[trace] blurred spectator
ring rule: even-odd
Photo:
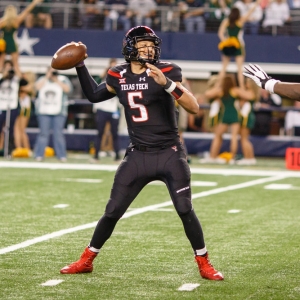
[[[300,7],[300,1],[298,0],[287,0],[287,2],[289,6],[290,9],[299,9]]]
[[[199,108],[199,110],[197,114],[188,114],[188,122],[186,131],[191,132],[205,132],[206,130],[205,117],[205,113],[203,109]],[[197,98],[199,105],[203,104],[204,102],[204,101],[203,97],[199,95]]]
[[[104,22],[104,30],[108,31],[113,30],[117,30],[119,25],[122,25],[122,29],[127,32],[131,27],[131,18],[132,14],[130,10],[127,9],[128,1],[126,0],[106,0],[104,5],[109,5],[112,7],[109,9],[105,9],[104,12],[105,17]]]
[[[67,117],[68,103],[68,95],[72,90],[72,86],[70,80],[66,76],[58,74],[56,70],[48,67],[46,74],[38,79],[35,84],[35,87],[38,93],[38,97],[35,101],[35,109],[38,121],[40,131],[37,138],[34,148],[34,153],[36,161],[42,161],[44,157],[45,149],[48,145],[51,129],[53,132],[53,142],[56,156],[62,162],[66,161],[67,154],[66,151],[66,144],[63,132]]]
[[[159,31],[164,31],[162,32],[171,31],[175,32],[179,31],[180,25],[180,14],[178,9],[177,2],[176,0],[156,0],[156,3],[159,8],[159,10],[157,10],[157,13],[153,23],[154,23],[152,27],[156,28]]]
[[[0,30],[3,34],[3,38],[6,44],[5,51],[0,54],[0,72],[2,72],[3,66],[5,59],[6,55],[10,55],[14,68],[15,72],[21,77],[21,73],[19,65],[19,57],[18,48],[15,40],[15,36],[17,31],[19,27],[25,19],[28,14],[37,4],[42,2],[44,0],[35,0],[27,6],[24,10],[17,15],[17,10],[15,6],[11,5],[6,6],[4,14],[2,18],[0,18]]]
[[[32,72],[25,72],[22,77],[29,83],[25,86],[20,88],[19,95],[19,100],[20,112],[17,118],[14,125],[14,140],[16,149],[23,148],[30,152],[30,148],[31,149],[28,136],[26,132],[27,125],[28,125],[31,113],[32,101],[36,95],[34,86],[36,79],[36,75]]]
[[[85,29],[94,29],[98,27],[99,27],[99,21],[101,14],[100,4],[102,4],[97,0],[82,0],[81,5],[81,18],[82,28]]]
[[[51,0],[51,8],[50,12],[52,18],[53,28],[63,28],[66,26],[69,28],[81,28],[80,9],[80,5],[77,5],[82,1],[80,0]],[[66,6],[65,7],[61,4],[66,4]],[[64,19],[66,16],[66,23]],[[67,14],[64,13],[67,12]]]
[[[289,25],[291,20],[290,11],[289,7],[285,0],[274,0],[266,7],[265,12],[265,16],[262,25],[264,34],[265,33],[274,35],[279,34],[288,34],[289,32]]]
[[[295,132],[295,127],[300,127],[300,102],[295,100],[294,107],[298,109],[296,110],[288,110],[285,116],[285,134],[291,136],[296,135]],[[299,135],[300,135],[300,134],[296,134]]]
[[[178,4],[179,8],[182,13],[183,21],[185,27],[185,31],[189,33],[197,32],[198,33],[204,33],[205,31],[204,7],[204,1],[200,0],[186,0],[184,1],[180,1]]]
[[[116,95],[112,98],[98,103],[93,104],[93,110],[95,113],[95,119],[97,130],[97,135],[95,141],[95,151],[93,160],[90,161],[93,163],[99,161],[99,154],[101,143],[106,126],[110,123],[110,129],[113,141],[113,146],[115,153],[115,159],[117,162],[120,158],[119,153],[119,138],[118,129],[120,116],[119,109],[119,99]],[[109,62],[109,66],[104,72],[101,77],[96,81],[99,83],[105,80],[107,75],[108,70],[113,67],[117,64],[117,60],[113,57]]]
[[[6,145],[8,152],[9,155],[14,147],[14,127],[15,121],[19,113],[19,105],[18,101],[19,97],[19,89],[27,87],[28,81],[21,77],[21,75],[17,73],[13,66],[12,61],[8,60],[4,62],[3,75],[0,81],[0,124],[1,132],[4,125],[6,126],[5,134],[9,134],[9,139],[5,138],[9,142]]]
[[[220,24],[223,19],[229,15],[231,7],[232,7],[232,0],[209,0],[208,7],[210,11],[206,13],[205,12],[206,26],[206,32],[217,32]]]
[[[130,9],[133,14],[134,24],[134,26],[144,25],[150,27],[152,26],[152,21],[156,14],[156,10],[157,6],[155,1],[153,0],[129,0],[128,3],[128,9]]]
[[[260,23],[263,17],[263,11],[260,5],[257,5],[254,10],[248,18],[246,22],[244,24],[244,33],[257,34],[259,33]],[[239,0],[234,3],[234,7],[237,7],[240,11],[241,17],[245,16],[248,12],[255,4],[252,0]]]
[[[50,5],[45,5],[46,3],[50,3],[53,1],[49,0],[43,0],[41,5],[37,5],[26,18],[25,22],[25,26],[28,28],[39,27],[47,29],[51,29],[52,27],[52,18],[50,12]],[[33,2],[33,0],[26,0],[26,2]]]
[[[265,136],[269,135],[271,131],[272,111],[270,108],[275,107],[281,107],[282,103],[282,100],[280,96],[276,94],[271,94],[266,90],[261,88],[260,93],[260,97],[259,101],[255,103],[254,107],[255,121],[254,127],[251,132],[252,135]]]

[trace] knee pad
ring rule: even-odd
[[[174,200],[174,205],[177,212],[179,216],[188,214],[192,209],[192,204],[191,199],[187,194],[186,196],[182,196],[177,198],[175,202]]]
[[[117,203],[112,199],[109,199],[108,203],[107,203],[105,211],[105,215],[110,218],[119,219],[122,217],[126,210],[126,209],[119,205],[118,207]]]

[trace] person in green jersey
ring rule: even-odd
[[[5,51],[0,54],[0,72],[2,72],[3,67],[6,56],[6,54],[11,56],[11,59],[13,63],[14,69],[17,75],[21,78],[21,73],[19,65],[19,55],[16,41],[16,37],[18,29],[29,13],[37,4],[43,2],[43,0],[33,0],[33,2],[28,5],[23,11],[17,14],[17,10],[15,6],[11,5],[6,6],[3,17],[0,20],[0,30],[6,45]]]
[[[241,16],[238,8],[233,7],[227,19],[226,17],[221,23],[218,31],[218,35],[220,40],[218,47],[221,52],[221,56],[222,66],[220,73],[219,73],[221,77],[224,77],[227,68],[232,58],[234,58],[237,65],[238,82],[240,87],[244,87],[243,69],[243,65],[245,58],[245,44],[243,38],[243,29],[245,22],[247,22],[249,18],[259,4],[261,0],[257,0],[245,16]]]

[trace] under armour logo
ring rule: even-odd
[[[177,146],[173,146],[171,147],[175,152],[179,151],[177,149]]]
[[[123,78],[119,79],[119,84],[125,84],[126,82],[126,78]]]
[[[145,83],[146,79],[145,77],[140,77],[139,79],[140,83],[142,81],[144,81]]]

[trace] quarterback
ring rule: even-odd
[[[133,201],[144,187],[153,180],[160,180],[166,184],[176,211],[182,222],[187,237],[190,242],[200,274],[204,278],[211,280],[223,280],[223,275],[214,268],[210,262],[204,240],[202,228],[193,208],[191,198],[190,171],[185,152],[179,138],[177,122],[177,110],[175,106],[175,100],[189,113],[196,114],[199,109],[197,101],[193,95],[181,85],[182,76],[180,67],[173,63],[160,61],[161,46],[161,40],[150,27],[138,26],[129,30],[123,39],[122,52],[126,62],[116,65],[108,70],[106,81],[98,85],[91,77],[83,61],[75,67],[84,93],[89,101],[93,103],[104,101],[117,95],[124,108],[130,142],[124,158],[116,172],[110,196],[103,215],[99,220],[89,244],[85,249],[79,260],[61,269],[61,274],[71,274],[93,272],[93,261],[104,244],[110,237],[117,223]]]

